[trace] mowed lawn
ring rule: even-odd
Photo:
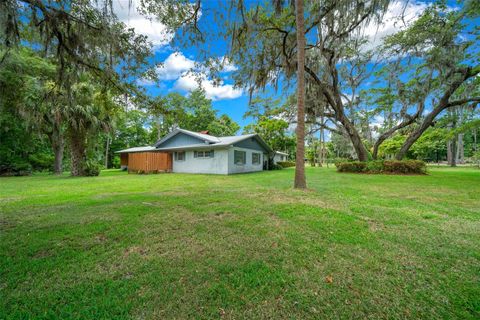
[[[431,168],[428,176],[362,175],[336,173],[333,169],[307,168],[309,190],[304,192],[291,189],[294,169],[230,176],[173,174],[131,175],[116,171],[105,171],[97,178],[81,178],[42,176],[0,179],[0,319],[6,319],[161,319],[212,318],[233,319],[378,318],[401,319],[480,319],[480,170],[468,169]]]

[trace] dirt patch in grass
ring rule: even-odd
[[[148,254],[148,250],[139,246],[133,246],[126,249],[125,249],[124,253],[124,257],[127,257],[133,254],[142,256],[146,256]]]

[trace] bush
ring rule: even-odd
[[[390,161],[379,161],[361,162],[355,161],[343,162],[339,162],[335,163],[338,172],[342,172],[365,173],[387,173],[410,174],[426,174],[426,166],[425,162],[418,160],[392,160]]]
[[[293,167],[295,166],[295,162],[291,161],[282,161],[275,163],[283,168]]]
[[[17,159],[17,161],[12,163],[8,163],[0,164],[0,176],[23,176],[30,175],[32,172],[32,166],[27,162]]]
[[[85,164],[84,170],[85,176],[98,176],[100,173],[101,167],[97,162],[91,161],[86,161]]]
[[[117,169],[121,167],[120,157],[117,155],[115,155],[112,161],[112,167]]]
[[[367,163],[365,162],[351,161],[349,162],[339,162],[335,163],[336,168],[337,166],[337,171],[342,172],[362,172],[366,169]]]
[[[377,161],[371,161],[367,162],[365,170],[366,172],[375,173],[380,173],[383,171],[384,167],[383,161],[379,160],[375,160]]]
[[[33,154],[28,157],[29,162],[32,166],[33,170],[37,171],[41,171],[48,170],[52,171],[54,166],[54,156],[50,154],[42,153],[35,153],[37,154]]]
[[[352,160],[353,159],[345,158],[335,158],[331,161],[335,164],[343,162],[351,162]]]
[[[426,165],[424,161],[418,160],[404,160],[400,161],[397,160],[393,161],[384,161],[384,172],[392,173],[415,174],[426,174]]]
[[[270,165],[269,170],[280,170],[284,168],[281,165],[274,163]]]

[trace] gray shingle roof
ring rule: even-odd
[[[155,143],[155,147],[160,145],[177,134],[181,132],[186,134],[197,138],[203,140],[213,143],[217,143],[221,141],[217,138],[217,137],[209,135],[191,131],[179,128],[177,128]]]
[[[134,147],[118,151],[114,152],[117,153],[126,153],[139,152],[143,152],[155,150],[157,149],[153,146],[144,146],[142,147]]]

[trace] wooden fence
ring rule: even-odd
[[[172,155],[168,153],[158,152],[138,152],[136,153],[128,153],[128,172],[137,173],[167,172],[172,172]]]

